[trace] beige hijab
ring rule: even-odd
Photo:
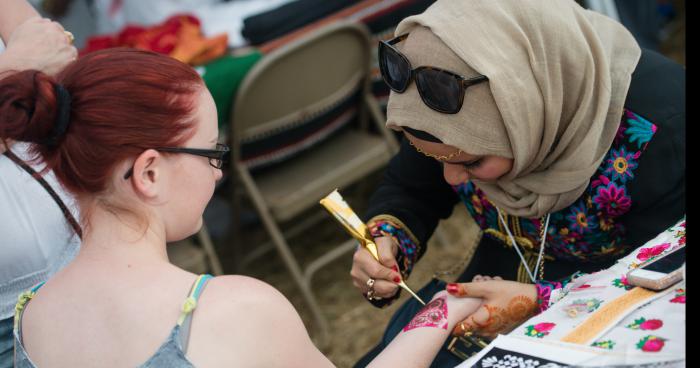
[[[405,126],[428,132],[444,142],[471,154],[491,154],[514,158],[513,169],[495,183],[474,181],[496,205],[511,215],[526,217],[538,217],[567,207],[581,195],[609,149],[616,133],[632,74],[642,52],[632,36],[622,25],[602,15],[582,8],[572,0],[439,0],[423,13],[403,20],[396,29],[395,35],[408,33],[420,26],[427,28],[475,73],[486,75],[489,79],[486,97],[469,100],[467,96],[479,89],[468,90],[462,110],[457,115],[441,114],[416,101],[417,93],[390,94],[387,125],[395,129]],[[426,47],[424,62],[441,53]],[[500,117],[483,119],[500,113]]]

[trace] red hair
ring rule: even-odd
[[[161,146],[179,146],[193,135],[192,118],[195,106],[195,94],[204,88],[203,80],[191,67],[172,58],[148,51],[124,48],[114,48],[87,54],[68,66],[54,78],[35,70],[20,71],[0,79],[0,137],[36,143],[32,149],[68,190],[77,195],[83,193],[99,193],[107,189],[108,182],[118,164],[150,148]],[[51,133],[58,114],[56,84],[63,86],[71,96],[70,121],[66,132],[54,146],[45,144]]]

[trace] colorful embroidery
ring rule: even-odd
[[[663,321],[658,319],[653,319],[647,320],[643,317],[639,317],[641,318],[637,319],[632,323],[625,327],[635,330],[655,330],[661,328],[663,325]]]
[[[686,304],[686,293],[685,289],[681,288],[675,290],[676,294],[674,298],[669,301],[672,303]]]
[[[613,280],[612,285],[619,288],[624,288],[625,290],[629,290],[633,288],[634,286],[629,284],[626,277],[624,275],[619,278]]]
[[[637,259],[643,262],[650,260],[663,253],[667,249],[672,245],[669,243],[664,243],[655,246],[641,249],[637,256]]]
[[[628,126],[623,134],[629,136],[629,142],[632,143],[637,142],[637,148],[641,150],[645,149],[647,144],[650,142],[653,136],[657,132],[657,127],[652,123],[638,115],[626,109],[625,108],[623,116]]]
[[[568,284],[575,278],[581,274],[578,272],[574,274],[557,282],[548,281],[544,280],[538,280],[535,284],[537,295],[538,313],[543,312],[548,309],[551,302],[551,295],[553,290],[558,289],[564,288]]]
[[[666,339],[656,336],[652,335],[648,335],[643,338],[637,343],[636,347],[641,350],[647,352],[657,352],[662,350],[665,344]]]
[[[625,187],[619,187],[613,182],[609,182],[608,184],[599,187],[595,196],[593,196],[593,200],[602,210],[603,214],[610,217],[603,217],[599,219],[601,230],[608,231],[613,228],[614,223],[611,217],[616,217],[627,212],[631,206],[631,199],[627,196]]]
[[[570,304],[562,308],[564,312],[571,317],[576,317],[582,313],[586,312],[589,313],[594,311],[599,308],[603,301],[594,297],[589,299],[579,299],[575,300]]]
[[[594,342],[591,346],[600,348],[605,349],[612,350],[614,347],[616,343],[612,340],[603,340],[605,341],[600,341]]]
[[[587,207],[583,203],[579,203],[571,207],[570,214],[566,216],[566,217],[570,224],[569,229],[570,229],[580,234],[588,233],[592,231],[597,228],[597,224],[593,215],[588,215]]]
[[[628,185],[634,180],[640,158],[656,131],[656,126],[625,108],[615,141],[592,178],[588,188],[577,201],[567,208],[552,213],[547,231],[547,245],[546,254],[562,260],[587,261],[608,260],[626,253],[628,249],[624,243],[625,229],[616,219],[628,212],[632,206]],[[453,187],[476,222],[484,232],[484,236],[490,236],[502,242],[507,236],[499,223],[495,206],[478,187],[470,182]],[[514,218],[509,216],[507,223],[519,246],[527,247],[528,243],[538,244],[539,236],[539,219]]]
[[[549,334],[549,333],[557,324],[548,322],[543,322],[538,324],[534,325],[527,326],[525,334],[527,336],[541,338]]]
[[[618,150],[612,149],[610,152],[610,157],[606,161],[608,165],[604,172],[605,174],[612,175],[612,180],[619,180],[623,183],[634,177],[633,170],[637,168],[638,165],[636,160],[642,152],[631,153],[627,152],[624,146]]]

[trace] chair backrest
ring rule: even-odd
[[[265,139],[273,135],[309,138],[309,131],[320,132],[333,129],[344,116],[347,123],[348,110],[356,109],[362,99],[357,97],[368,91],[371,52],[369,32],[363,24],[339,22],[319,29],[266,55],[249,71],[236,94],[231,122],[231,140],[234,160],[243,161],[241,150],[256,144],[262,150],[275,150]]]

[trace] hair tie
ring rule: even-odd
[[[45,142],[46,145],[55,147],[65,134],[67,130],[70,120],[71,105],[72,99],[69,92],[60,84],[56,84],[54,88],[55,90],[57,101],[57,112],[55,121],[50,135]]]

